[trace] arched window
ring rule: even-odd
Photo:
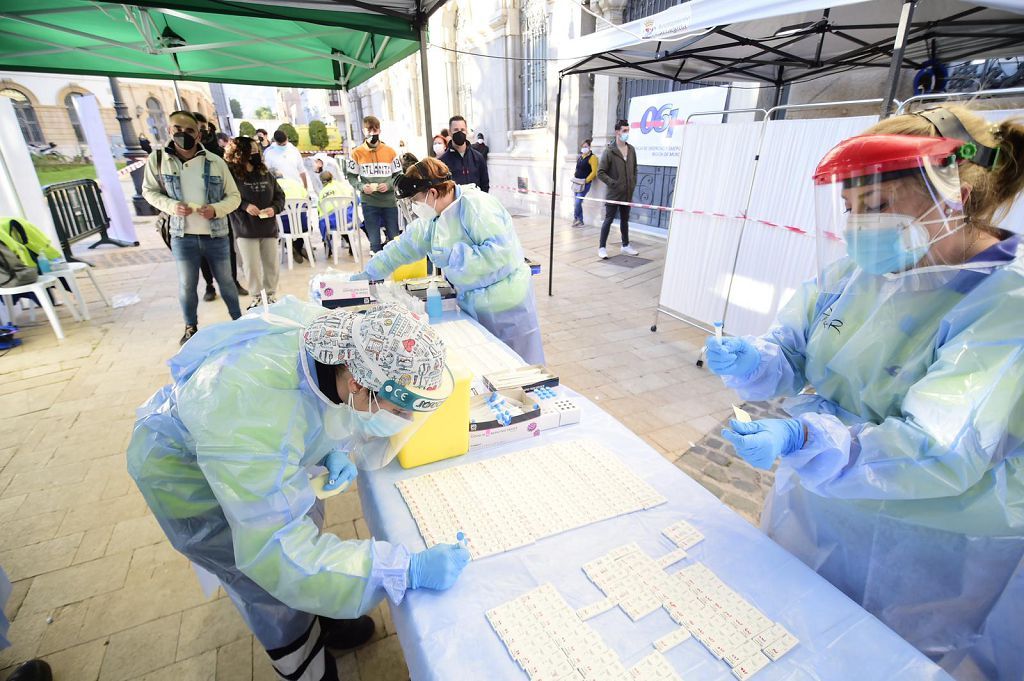
[[[45,143],[39,122],[33,107],[26,94],[19,90],[12,88],[0,89],[0,95],[11,99],[21,131],[27,143],[40,145]]]
[[[146,102],[148,115],[147,120],[147,125],[151,139],[162,144],[166,142],[167,134],[167,121],[161,103],[156,98],[150,97]]]
[[[77,140],[80,144],[85,142],[85,137],[74,104],[74,99],[82,96],[82,93],[72,92],[65,96],[64,103],[73,129]]]

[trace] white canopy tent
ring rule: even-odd
[[[1020,54],[1024,45],[1024,0],[904,0],[901,4],[886,0],[691,0],[659,13],[578,38],[560,49],[559,58],[578,60],[559,72],[552,174],[553,187],[558,187],[558,145],[562,83],[565,76],[586,74],[665,79],[680,83],[732,80],[753,81],[775,88],[777,106],[787,84],[857,68],[887,69],[888,79],[881,111],[883,118],[892,112],[901,69],[919,70],[934,64]],[[553,294],[554,217],[556,196],[552,195],[549,264],[549,295]]]

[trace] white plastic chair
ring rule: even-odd
[[[347,235],[352,246],[352,250],[355,261],[362,268],[363,262],[361,237],[356,206],[354,198],[342,197],[327,197],[320,205],[334,214],[336,229],[330,230],[329,214],[320,216],[325,220],[332,239],[333,263],[337,265],[342,233]],[[352,209],[352,220],[347,219],[348,209],[351,205]]]
[[[69,310],[76,322],[81,320],[74,305],[69,303],[64,294],[64,289],[58,278],[49,274],[40,276],[34,283],[10,287],[0,287],[0,298],[3,299],[8,321],[14,324],[14,309],[12,296],[16,294],[31,293],[35,295],[58,339],[63,341],[65,337],[56,311],[47,294],[46,289],[52,288],[56,291],[57,295]],[[30,318],[34,320],[34,310]]]
[[[92,267],[83,262],[70,261],[59,268],[53,269],[50,274],[62,281],[66,282],[81,309],[82,316],[86,321],[91,319],[85,300],[77,283],[76,278],[77,272],[84,270],[87,274],[106,306],[111,308],[111,303],[100,287],[92,272]]]
[[[311,229],[317,225],[316,216],[312,213],[310,201],[306,199],[291,199],[286,201],[285,208],[282,214],[278,215],[277,219],[280,230],[280,238],[286,252],[287,262],[289,270],[293,269],[292,243],[297,240],[302,241],[305,245],[310,267],[315,269],[311,236]],[[290,233],[285,233],[281,216],[287,216],[289,225]],[[304,213],[307,218],[307,225],[305,230],[302,226],[302,217]]]

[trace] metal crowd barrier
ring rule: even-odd
[[[71,244],[96,234],[100,234],[100,239],[88,247],[91,249],[103,244],[109,244],[121,247],[126,247],[134,245],[108,237],[107,231],[110,221],[103,203],[100,188],[94,180],[83,179],[51,184],[44,187],[43,191],[49,206],[60,244],[66,260],[75,262],[71,250]]]

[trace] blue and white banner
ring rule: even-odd
[[[630,125],[629,143],[636,148],[638,164],[645,165],[675,167],[679,162],[682,139],[682,126],[686,124],[686,118],[692,113],[721,110],[725,108],[728,91],[728,87],[707,87],[631,98],[629,106],[628,118]],[[721,123],[721,116],[699,116],[690,123]]]

